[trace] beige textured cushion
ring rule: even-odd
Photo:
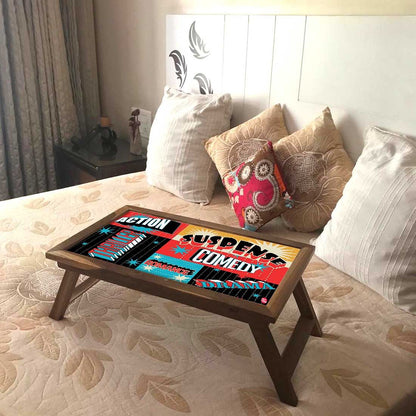
[[[210,202],[218,175],[214,165],[204,149],[204,143],[207,138],[229,129],[232,110],[232,103],[230,94],[218,95],[212,94],[208,95],[190,94],[166,87],[162,102],[157,112],[151,129],[148,148],[146,173],[149,184],[170,192],[190,202],[206,204]]]
[[[206,142],[205,147],[215,164],[221,176],[222,177],[232,169],[244,162],[262,148],[265,139],[274,143],[281,138],[288,134],[284,121],[281,106],[277,104],[261,113],[255,117],[219,135],[212,137]]]
[[[343,148],[342,139],[334,124],[329,108],[326,108],[321,115],[304,128],[278,141],[273,146],[277,160],[281,169],[286,186],[295,203],[295,207],[284,213],[282,217],[288,226],[302,232],[310,232],[323,228],[328,221],[337,202],[340,198],[344,187],[351,175],[353,163]]]
[[[353,170],[352,177],[346,186],[342,197],[338,203],[329,222],[316,242],[316,254],[330,264],[372,288],[396,305],[409,312],[416,314],[416,140],[376,128],[370,128],[366,136],[366,145]]]

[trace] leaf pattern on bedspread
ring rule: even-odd
[[[220,347],[226,350],[240,356],[250,357],[251,355],[247,345],[235,337],[228,334],[234,330],[230,328],[215,328],[202,332],[198,334],[198,338],[204,348],[213,354],[219,356],[223,355]]]
[[[120,312],[124,320],[127,320],[128,317],[131,316],[145,323],[153,325],[164,325],[165,323],[162,317],[149,309],[153,305],[140,302],[135,304],[125,303],[121,308]]]
[[[148,391],[153,398],[163,405],[178,412],[186,413],[190,413],[191,409],[187,401],[176,391],[169,386],[178,384],[178,381],[168,377],[158,376],[154,376],[143,374],[138,378],[136,389],[136,393],[140,400],[143,398]]]
[[[23,206],[27,207],[25,208],[34,209],[40,209],[48,205],[49,205],[50,201],[46,200],[42,197],[38,198],[36,198],[31,200]]]
[[[386,338],[388,342],[398,347],[414,354],[416,354],[416,331],[403,330],[404,326],[400,324],[401,325],[396,325],[391,327],[388,332]]]
[[[64,372],[65,376],[70,376],[76,372],[79,382],[83,385],[86,390],[90,390],[98,384],[104,376],[105,368],[103,362],[106,361],[113,361],[111,357],[106,353],[100,351],[87,349],[79,349],[70,355],[66,362],[65,361]]]
[[[371,386],[367,383],[357,379],[356,378],[361,372],[340,368],[327,370],[321,369],[321,372],[326,382],[337,395],[341,397],[343,396],[343,388],[350,392],[359,399],[373,406],[386,409],[389,407],[384,398]]]
[[[4,353],[0,355],[0,392],[5,393],[11,386],[15,381],[17,377],[17,371],[16,367],[12,361],[23,359],[19,355],[11,353]]]
[[[280,402],[275,391],[270,389],[257,387],[255,388],[243,388],[238,390],[239,394],[240,402],[247,416],[291,416],[291,412],[286,408],[284,404]]]
[[[0,219],[0,231],[7,232],[12,231],[16,229],[18,224],[11,218],[2,218],[4,219]]]
[[[39,328],[31,332],[26,338],[26,343],[32,343],[35,348],[39,351],[47,358],[54,360],[58,360],[60,355],[60,347],[56,341],[56,337],[55,333],[48,328]]]
[[[311,261],[304,272],[302,276],[304,279],[311,278],[322,277],[325,272],[326,269],[330,266],[326,263],[322,261],[318,261],[314,260],[316,261]]]
[[[133,350],[137,344],[140,350],[149,356],[157,360],[164,362],[172,362],[172,357],[168,349],[159,343],[167,338],[153,334],[140,332],[135,330],[130,333],[127,338],[127,347],[129,351]]]
[[[52,233],[53,233],[56,228],[57,227],[51,227],[47,224],[41,221],[36,221],[32,226],[31,232],[34,233],[46,236]]]
[[[97,190],[98,191],[94,191],[86,195],[81,196],[82,201],[85,203],[90,203],[98,201],[100,198],[101,192]]]
[[[132,201],[139,200],[148,196],[149,196],[149,192],[145,191],[137,191],[135,192],[127,192],[123,194],[123,198],[128,201]]]
[[[0,332],[0,354],[6,353],[10,349],[9,344],[11,342],[11,338],[9,334],[9,331],[4,331]],[[1,322],[0,325],[0,330],[4,329],[1,327],[3,326]]]
[[[81,339],[85,337],[88,331],[90,332],[93,339],[100,344],[107,345],[110,341],[112,337],[112,330],[108,324],[104,321],[109,321],[109,318],[100,318],[97,317],[93,318],[79,318],[75,323],[73,328],[76,336]]]
[[[11,257],[23,257],[30,256],[33,252],[33,246],[29,244],[24,245],[24,246],[19,244],[19,243],[12,241],[10,241],[4,245],[8,256]]]
[[[14,330],[19,329],[24,331],[29,330],[35,329],[38,326],[43,324],[39,321],[33,319],[25,318],[21,317],[23,318],[10,318],[10,322],[6,323]]]
[[[82,224],[93,219],[91,215],[91,212],[87,210],[88,211],[83,211],[78,214],[78,215],[71,217],[71,222],[76,225]]]
[[[337,298],[343,297],[348,294],[352,291],[352,287],[334,286],[324,290],[325,289],[320,286],[310,291],[310,298],[315,301],[328,303],[332,302]]]
[[[145,178],[141,175],[139,174],[137,175],[129,176],[125,178],[125,183],[129,184],[130,183],[137,183],[143,181],[144,181]]]

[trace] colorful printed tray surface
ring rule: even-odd
[[[170,219],[132,211],[127,211],[121,216],[92,234],[68,250],[83,255],[104,260],[143,272],[222,293],[257,303],[267,304],[300,250],[297,248],[180,222]]]

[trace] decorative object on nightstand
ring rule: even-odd
[[[88,133],[86,137],[82,138],[72,137],[71,141],[73,144],[74,150],[78,150],[84,148],[88,149],[89,152],[101,157],[103,159],[112,160],[114,155],[117,153],[117,147],[115,143],[117,136],[115,131],[111,129],[110,119],[103,115],[100,119],[100,123]],[[101,151],[99,149],[101,145]]]
[[[71,144],[55,144],[54,147],[57,184],[59,188],[70,186],[119,175],[141,171],[145,171],[147,159],[145,155],[131,155],[129,147],[129,143],[124,140],[118,140],[116,149],[118,151],[112,156],[110,160],[93,152],[87,147],[77,148]]]
[[[137,108],[132,111],[129,120],[129,126],[130,134],[129,132],[130,140],[130,153],[137,155],[141,155],[143,150],[142,149],[141,137],[140,130],[140,125],[141,123],[139,119],[140,109]]]

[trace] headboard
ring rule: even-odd
[[[337,125],[343,137],[346,150],[355,161],[362,151],[364,131],[368,126],[375,125],[412,136],[416,135],[416,49],[413,44],[416,37],[416,16],[307,16],[211,15],[168,15],[166,23],[166,80],[168,85],[190,92],[214,93],[225,92],[231,93],[234,105],[233,126],[254,116],[274,103],[284,104],[285,118],[290,132],[302,127],[315,118],[326,105],[330,107]]]

